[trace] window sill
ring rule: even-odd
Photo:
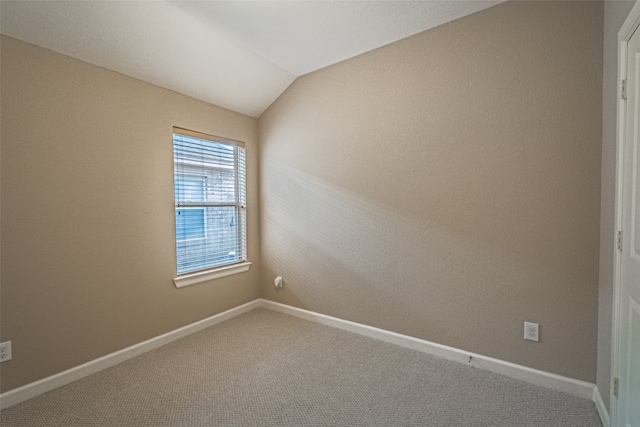
[[[173,281],[176,287],[179,288],[195,284],[220,278],[231,275],[248,271],[251,265],[251,262],[242,262],[242,263],[230,265],[208,270],[184,275],[173,278]]]

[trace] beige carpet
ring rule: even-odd
[[[399,347],[263,309],[257,309],[114,367],[3,411],[0,416],[2,426],[397,426],[568,426],[582,427],[601,426],[594,404],[589,401]]]

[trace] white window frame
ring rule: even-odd
[[[246,229],[246,221],[241,220],[243,216],[246,218],[246,207],[243,205],[238,208],[245,210],[245,215],[238,215],[239,245],[242,250],[241,259],[237,263],[214,267],[209,269],[182,274],[178,274],[173,280],[175,286],[179,288],[236,274],[248,271],[251,265],[248,259],[246,247],[247,230]],[[243,142],[202,133],[174,126],[172,136],[172,146],[173,144],[173,134],[177,134],[221,143],[230,144],[243,148],[245,144]],[[238,186],[238,180],[236,180],[236,199],[237,201],[241,190]],[[176,250],[178,245],[177,236],[175,236]],[[177,270],[177,251],[175,255],[176,268]],[[174,194],[174,208],[177,204]],[[246,177],[245,180],[245,188],[243,189],[246,195]],[[238,166],[236,161],[235,167],[237,172]],[[175,218],[174,219],[174,226],[176,225]],[[174,187],[175,185],[175,175],[174,177]]]

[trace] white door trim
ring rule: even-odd
[[[618,231],[622,229],[622,214],[623,168],[623,149],[625,142],[627,104],[622,98],[622,89],[621,82],[627,78],[627,45],[634,32],[640,25],[640,0],[636,2],[618,33],[618,87],[616,157],[615,200],[615,232],[613,238],[615,242]],[[613,297],[613,320],[611,361],[612,367],[612,380],[618,377],[619,367],[619,360],[618,348],[620,329],[620,306],[621,270],[621,253],[616,242],[614,246]],[[612,385],[610,395],[611,426],[617,426],[618,410],[617,398],[613,395],[614,390]]]

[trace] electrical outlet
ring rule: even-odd
[[[524,339],[527,340],[538,342],[539,340],[539,326],[537,323],[527,322],[525,320],[524,325]]]
[[[11,341],[7,341],[7,342],[0,343],[0,362],[4,362],[12,359],[12,354]]]
[[[274,281],[274,284],[276,288],[282,288],[283,286],[283,279],[281,276],[277,276]]]

